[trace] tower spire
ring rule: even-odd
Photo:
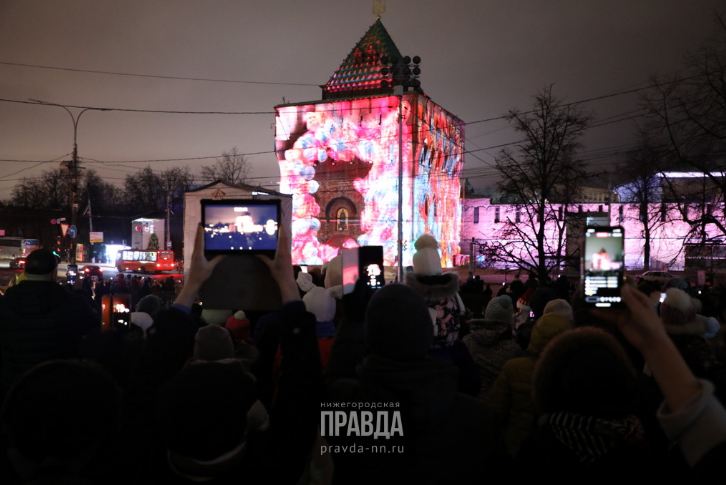
[[[385,0],[374,0],[374,4],[372,10],[377,19],[380,19],[383,13],[385,13],[386,8],[385,5]]]

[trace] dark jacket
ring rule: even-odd
[[[322,388],[320,362],[315,331],[315,316],[306,311],[303,301],[287,302],[278,314],[279,322],[274,328],[282,356],[278,391],[274,404],[269,411],[270,427],[267,431],[247,435],[245,455],[238,461],[219,462],[218,468],[206,468],[208,484],[239,483],[295,483],[303,472],[305,462],[314,440],[318,423]],[[159,389],[176,375],[193,352],[196,326],[189,316],[173,306],[169,311],[161,312],[155,321],[152,334],[143,353],[136,375],[137,379],[131,386],[126,398],[127,414],[136,413],[126,430],[129,435],[129,448],[140,448],[129,461],[137,464],[139,476],[154,483],[174,484],[192,483],[203,474],[201,469],[191,466],[185,469],[177,467],[177,473],[173,472],[167,459],[167,447],[158,428],[158,417],[154,421],[153,404]],[[199,413],[214,413],[220,419],[224,419],[224,415],[209,402],[210,409],[199,405]],[[177,426],[184,427],[186,423],[181,418]],[[204,395],[194,398],[204,402]]]
[[[397,362],[374,355],[365,358],[359,369],[359,379],[341,379],[329,386],[327,402],[352,404],[335,409],[367,409],[363,403],[372,403],[379,407],[370,409],[375,417],[379,413],[388,413],[392,423],[392,412],[399,411],[403,433],[388,439],[374,436],[324,436],[331,446],[335,468],[334,483],[467,483],[496,476],[497,462],[496,456],[500,445],[496,414],[480,401],[457,391],[457,369],[449,363],[430,358],[414,362]],[[354,445],[359,452],[345,452],[342,447]],[[383,447],[389,452],[372,452]],[[382,403],[392,405],[396,407],[380,407]]]
[[[54,282],[46,281],[30,281],[26,280],[8,290],[5,296],[0,299],[0,392],[6,392],[10,385],[24,372],[39,363],[55,359],[77,358],[80,341],[85,334],[101,325],[100,315],[92,308],[84,298],[77,294],[70,293]]]

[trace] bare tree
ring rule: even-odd
[[[726,191],[726,177],[722,176],[726,168],[726,159],[723,152],[726,147],[726,23],[724,17],[716,15],[717,31],[702,43],[699,49],[687,56],[684,74],[667,78],[653,78],[656,89],[644,97],[644,104],[650,115],[650,129],[662,138],[675,169],[700,172],[703,176],[701,180],[684,184],[666,180],[674,201],[678,203],[682,219],[691,226],[691,239],[705,239],[710,227],[714,227],[721,236],[726,235],[726,206],[723,195]]]
[[[484,250],[489,259],[515,265],[523,269],[533,271],[544,278],[551,269],[562,266],[568,259],[566,237],[568,207],[576,198],[582,183],[589,177],[582,162],[576,159],[576,155],[581,146],[580,140],[592,117],[572,105],[562,104],[561,100],[553,95],[550,85],[535,96],[532,110],[525,112],[511,110],[506,117],[517,132],[524,135],[524,139],[514,150],[503,149],[496,158],[495,167],[501,177],[499,188],[504,201],[515,205],[516,212],[503,218],[497,240],[484,243]]]
[[[63,171],[57,169],[43,172],[39,177],[27,178],[23,178],[19,184],[13,190],[10,205],[19,208],[34,210],[52,210],[68,208],[68,189],[69,191],[68,179]]]
[[[225,151],[220,158],[217,159],[215,165],[202,167],[202,172],[201,176],[202,180],[210,182],[219,180],[232,185],[238,185],[246,183],[250,169],[250,161],[234,147],[229,152]]]
[[[103,180],[94,169],[90,169],[85,170],[79,201],[83,207],[90,200],[92,205],[92,209],[94,214],[114,212],[119,210],[121,202],[121,190],[117,187]]]
[[[160,189],[162,185],[159,176],[154,172],[150,166],[147,167],[126,176],[124,183],[124,193],[123,197],[125,205],[129,210],[138,214],[146,214],[162,210],[165,206],[165,195]]]
[[[668,198],[664,196],[664,183],[663,172],[665,160],[665,153],[662,146],[653,141],[646,130],[640,130],[638,147],[625,155],[624,163],[616,169],[616,178],[620,183],[616,190],[621,204],[619,217],[622,222],[629,219],[637,220],[642,227],[643,245],[643,270],[649,271],[653,242],[659,230],[673,221],[672,213],[669,209]],[[633,213],[629,211],[624,211],[625,205],[634,206],[638,209]]]
[[[143,214],[167,210],[169,200],[185,190],[193,183],[193,177],[188,167],[181,168],[176,167],[156,173],[151,167],[147,167],[135,173],[126,176],[124,188],[124,200],[127,207],[138,214]]]

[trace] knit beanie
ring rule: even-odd
[[[193,358],[197,360],[212,361],[216,361],[229,358],[234,358],[235,354],[231,335],[229,330],[220,326],[211,324],[200,328],[196,333]]]
[[[489,303],[486,308],[484,316],[484,319],[488,321],[494,321],[511,324],[513,316],[513,307],[511,298],[506,295],[501,295],[503,296],[493,298]]]
[[[557,299],[559,296],[553,288],[547,287],[539,287],[533,291],[530,298],[530,308],[533,313],[535,318],[538,319],[544,314],[544,309],[547,303],[552,300]]]
[[[543,314],[554,313],[558,314],[564,317],[571,322],[574,322],[574,317],[573,310],[571,306],[566,300],[562,299],[556,299],[548,302],[545,306]]]
[[[317,322],[326,322],[333,321],[336,311],[336,303],[334,299],[325,288],[315,286],[306,293],[303,298],[307,311],[308,311],[314,314]]]
[[[370,300],[365,314],[365,341],[372,353],[396,361],[414,361],[424,359],[433,342],[433,326],[429,310],[424,300],[414,289],[402,284],[389,284],[377,291]]]
[[[636,387],[636,372],[622,347],[613,336],[601,329],[593,327],[582,327],[561,333],[550,342],[540,357],[535,368],[533,379],[533,397],[538,413],[566,412],[607,419],[621,419],[630,413]]]
[[[696,335],[700,335],[704,333],[706,329],[702,322],[698,320],[696,307],[690,296],[680,289],[674,288],[670,288],[666,290],[666,297],[660,307],[660,315],[667,332],[672,335],[685,334]]]
[[[665,324],[674,325],[680,325],[696,320],[696,309],[690,297],[682,290],[675,288],[670,288],[666,290],[666,299],[661,303],[660,314]]]
[[[670,288],[676,288],[686,292],[690,290],[690,286],[688,282],[681,278],[674,277],[667,281],[664,287],[666,290]]]
[[[245,311],[236,311],[235,314],[227,319],[225,326],[232,334],[235,341],[239,342],[252,343],[250,328],[250,321],[246,317]]]
[[[153,319],[162,308],[162,300],[158,296],[154,295],[147,295],[139,300],[137,304],[136,311],[139,312],[143,312],[149,314]]]
[[[202,319],[208,324],[223,326],[228,318],[232,315],[232,311],[228,309],[202,309]]]
[[[52,273],[57,267],[58,261],[53,252],[47,249],[41,248],[42,249],[37,249],[30,253],[26,259],[24,267],[24,271],[26,275],[46,275]]]
[[[417,251],[413,256],[413,266],[415,275],[437,275],[442,273],[441,262],[441,258],[438,250],[439,246],[434,236],[427,234],[422,234],[416,241],[414,245]]]

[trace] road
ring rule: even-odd
[[[5,285],[16,275],[22,273],[22,270],[11,269],[6,266],[4,267],[0,267],[0,287]],[[182,279],[182,274],[177,272],[172,272],[168,273],[155,274],[135,273],[125,273],[123,274],[137,275],[145,278],[150,277],[154,279],[164,279],[170,276],[173,276],[175,280]],[[102,270],[104,280],[111,278],[115,278],[118,273],[117,269],[112,265],[97,264]],[[65,281],[67,272],[68,263],[59,263],[58,272],[59,281]],[[78,263],[79,271],[80,272],[85,264],[93,264],[91,263]],[[79,283],[82,278],[78,278]]]

